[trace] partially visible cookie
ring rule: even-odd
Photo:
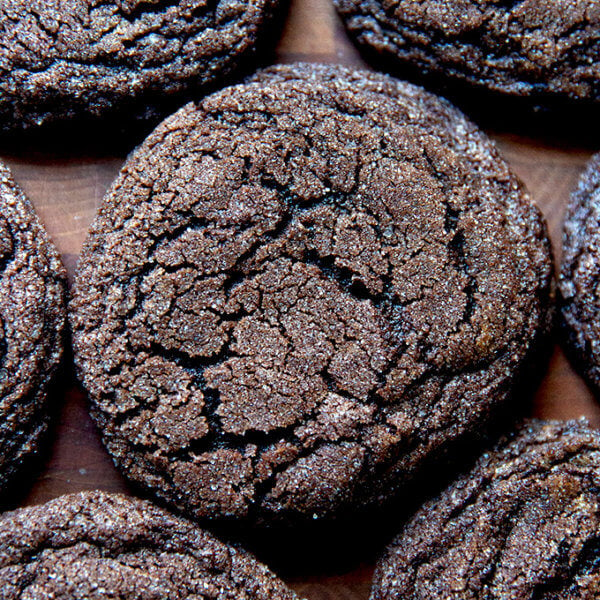
[[[389,548],[377,568],[371,595],[372,600],[589,600],[600,597],[600,433],[588,427],[585,421],[557,422],[529,422],[481,458],[471,472],[461,478],[438,497],[420,509]]]
[[[563,253],[559,286],[561,297],[561,308],[568,346],[577,369],[581,371],[596,392],[600,392],[600,291],[598,284],[600,277],[600,153],[591,160],[572,194],[565,219],[563,239]]]
[[[65,600],[104,600],[116,598],[123,600],[185,600],[210,598],[216,600],[293,600],[298,597],[265,567],[244,551],[225,545],[194,525],[146,502],[122,496],[97,491],[63,496],[42,505],[20,509],[0,516],[0,586],[2,600],[20,600],[26,598]]]
[[[428,0],[417,2],[413,0],[333,0],[350,34],[361,46],[390,64],[409,66],[416,71],[518,97],[528,97],[543,101],[552,98],[565,98],[595,102],[600,100],[600,3],[587,0],[520,0],[508,2],[497,2],[489,0]]]
[[[229,74],[250,62],[258,47],[275,41],[276,33],[271,24],[279,0],[166,0],[129,0],[49,2],[43,0],[21,1],[0,2],[0,132],[32,128],[51,122],[120,114],[126,117],[152,115],[176,96],[186,92],[198,92],[225,79]]]
[[[63,352],[63,335],[66,317],[66,274],[57,252],[29,202],[15,183],[8,169],[0,163],[0,495],[4,494],[9,483],[22,469],[35,452],[48,425],[48,386],[61,360]]]
[[[230,518],[263,521],[325,518],[383,504],[432,460],[479,433],[505,405],[516,379],[530,360],[549,325],[552,267],[546,230],[540,213],[489,140],[449,104],[417,87],[384,76],[324,65],[291,65],[268,69],[246,85],[232,87],[186,107],[164,122],[132,155],[103,202],[81,254],[70,310],[76,364],[109,453],[129,478],[196,518]]]

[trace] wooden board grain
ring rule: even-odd
[[[44,151],[16,151],[8,146],[0,147],[0,156],[13,170],[15,177],[32,201],[61,252],[71,278],[88,227],[104,193],[115,177],[130,147],[124,148],[122,143],[114,145],[119,149],[94,151],[93,144],[53,151],[50,139]],[[87,413],[85,398],[74,382],[72,372],[67,370],[64,390],[57,390],[53,398],[59,414],[52,444],[42,471],[19,504],[39,503],[63,493],[96,488],[129,493],[127,485],[112,464]],[[489,131],[503,154],[523,181],[546,217],[557,260],[559,256],[563,214],[569,194],[586,162],[596,148],[584,143],[519,135],[519,131],[504,131],[500,133]],[[349,42],[329,0],[292,0],[275,59],[286,62],[298,60],[332,62],[366,67],[355,47]],[[600,426],[600,410],[587,387],[572,369],[557,344],[547,371],[536,393],[532,411],[537,416],[563,418],[587,415],[595,425]],[[308,600],[358,600],[368,598],[374,557],[372,552],[359,566],[337,562],[331,570],[325,560],[317,569],[298,570],[287,580]]]

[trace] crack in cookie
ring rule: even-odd
[[[511,2],[492,2],[488,0],[427,0],[423,2],[408,0],[333,0],[351,37],[365,50],[397,66],[411,65],[416,71],[481,87],[512,96],[547,100],[554,97],[596,102],[600,99],[600,70],[597,59],[600,47],[600,2],[584,0],[523,0]]]
[[[250,63],[258,48],[274,38],[267,31],[278,8],[277,0],[159,1],[114,0],[110,1],[73,0],[62,2],[9,0],[0,6],[0,131],[34,128],[51,122],[121,115],[155,119],[169,109],[169,97],[174,106],[181,105],[181,94],[195,94],[225,79],[238,69]]]
[[[370,600],[419,599],[469,600],[510,598],[516,600],[541,600],[584,599],[596,597],[600,586],[600,526],[598,493],[600,489],[600,436],[583,421],[555,422],[532,421],[524,425],[514,434],[483,455],[474,468],[418,511],[388,548],[376,571]]]
[[[4,600],[15,600],[34,596],[50,598],[85,598],[92,600],[119,598],[186,600],[193,598],[216,598],[224,600],[294,600],[298,597],[265,567],[244,551],[222,543],[194,525],[146,502],[118,495],[96,491],[62,496],[40,506],[34,506],[6,513],[0,517],[0,579]]]

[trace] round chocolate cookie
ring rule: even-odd
[[[572,195],[566,216],[563,239],[563,253],[559,286],[561,297],[561,306],[568,347],[577,368],[581,370],[596,392],[600,392],[600,292],[598,288],[598,279],[600,275],[600,154],[598,154],[590,162]]]
[[[590,429],[583,420],[566,422],[530,421],[491,451],[483,455],[471,472],[459,479],[437,498],[420,509],[390,546],[377,567],[370,600],[576,600],[591,600],[600,596],[600,432]]]
[[[513,96],[546,100],[554,97],[598,102],[600,97],[600,3],[596,0],[525,0],[506,2],[487,0],[427,0],[416,2],[409,0],[333,0],[351,36],[370,53],[391,64],[410,67],[415,71],[477,86]]]
[[[194,517],[245,517],[255,519],[332,516],[343,511],[382,503],[430,459],[482,427],[506,400],[514,380],[548,325],[552,263],[542,217],[490,142],[453,107],[421,89],[383,76],[317,64],[270,68],[248,84],[229,88],[186,107],[165,121],[131,156],[103,203],[82,253],[70,308],[76,362],[107,447],[127,476]]]
[[[0,496],[4,495],[10,482],[21,471],[35,452],[48,426],[47,390],[50,382],[61,360],[63,352],[63,335],[66,318],[66,275],[57,251],[34,212],[33,208],[13,180],[7,168],[0,163]]]
[[[0,132],[34,127],[54,121],[105,116],[109,114],[133,114],[137,117],[152,116],[175,95],[184,92],[196,92],[217,83],[249,61],[259,45],[275,38],[274,32],[267,29],[277,8],[277,0],[220,0],[209,3],[203,0],[73,0],[61,2],[11,0],[0,3]]]
[[[186,600],[206,598],[218,600],[293,600],[298,597],[266,568],[245,552],[222,543],[192,524],[146,502],[97,491],[63,496],[42,505],[17,510],[0,516],[0,584],[3,600],[18,600],[28,598],[50,598],[58,600],[102,600],[117,598],[121,600]]]

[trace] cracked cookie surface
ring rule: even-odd
[[[31,0],[7,0],[0,5],[0,131],[25,129],[56,121],[121,114],[151,117],[168,98],[187,92],[197,92],[223,79],[250,59],[260,43],[272,38],[274,34],[265,30],[277,8],[277,0],[217,0],[209,2],[198,0]]]
[[[15,600],[23,598],[52,598],[58,600],[103,600],[107,598],[118,598],[124,600],[180,600],[196,598],[208,598],[216,600],[294,600],[298,597],[266,568],[245,552],[222,543],[192,524],[146,502],[118,495],[96,491],[63,496],[42,505],[17,510],[0,516],[0,581],[3,600]]]
[[[598,597],[600,590],[600,496],[600,433],[588,427],[585,421],[557,422],[530,421],[482,457],[471,472],[461,478],[438,497],[420,509],[389,548],[377,568],[370,600],[388,600],[402,598],[408,600],[506,600],[591,600]]]
[[[565,220],[563,239],[563,254],[559,284],[563,322],[566,327],[569,348],[578,368],[598,392],[600,388],[600,294],[598,290],[598,279],[600,275],[600,154],[592,158],[571,197]]]
[[[133,154],[103,202],[81,256],[70,310],[76,363],[105,442],[117,465],[132,479],[192,516],[262,519],[324,517],[384,502],[431,458],[482,427],[506,399],[514,379],[548,325],[551,266],[548,242],[541,216],[489,141],[454,108],[419,88],[383,76],[318,65],[294,65],[268,69],[246,85],[232,87],[186,107],[167,120]]]
[[[596,0],[515,0],[506,3],[489,0],[427,0],[420,2],[408,0],[333,0],[349,32],[358,43],[382,58],[400,65],[410,65],[420,72],[471,84],[514,96],[541,99],[560,97],[596,102],[600,100],[600,3]]]
[[[48,425],[47,391],[51,380],[61,360],[63,352],[63,335],[66,318],[66,275],[57,251],[34,212],[33,208],[15,183],[8,169],[0,163],[0,495],[4,495],[10,483],[36,451]]]

